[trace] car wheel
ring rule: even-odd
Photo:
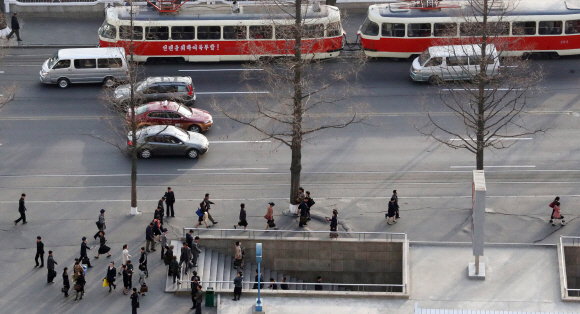
[[[58,80],[57,83],[60,88],[64,88],[63,89],[68,87],[70,83],[68,79],[64,78],[62,78]]]
[[[435,75],[429,77],[429,81],[428,81],[430,85],[440,85],[442,82],[441,78],[439,76]]]
[[[196,159],[199,155],[198,151],[194,149],[190,149],[187,153],[187,156],[191,159]]]
[[[151,151],[147,149],[143,149],[142,151],[141,149],[139,156],[144,159],[147,159],[151,157],[152,156]]]
[[[116,82],[114,78],[112,77],[107,77],[104,79],[104,83],[105,87],[110,88],[114,87],[116,84]]]
[[[201,127],[199,125],[193,124],[188,128],[188,131],[196,133],[201,133]]]

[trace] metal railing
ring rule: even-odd
[[[242,238],[251,239],[269,237],[275,239],[295,238],[310,239],[314,239],[329,238],[330,233],[338,234],[338,237],[353,239],[358,239],[358,241],[376,240],[395,241],[407,241],[407,233],[372,232],[359,232],[337,231],[334,232],[326,231],[292,230],[281,230],[233,229],[194,228],[188,227],[183,227],[183,238],[190,230],[194,230],[194,235],[202,237],[217,237],[218,232],[220,238]]]
[[[563,272],[563,276],[564,288],[566,292],[566,297],[580,297],[580,289],[572,289],[568,288],[566,266],[564,244],[567,246],[580,246],[580,237],[566,236],[560,236],[560,247],[562,251],[561,257],[561,261]]]
[[[260,290],[271,291],[308,291],[337,292],[343,292],[338,289],[343,286],[346,292],[383,292],[391,294],[394,293],[403,293],[405,290],[405,284],[351,284],[329,283],[306,283],[284,282],[270,282],[262,281],[263,288]],[[221,284],[233,284],[233,281],[198,281],[205,288],[210,284]],[[294,285],[302,285],[302,287],[294,287],[296,288],[287,290],[281,289],[281,284]],[[316,290],[315,286],[329,286],[331,290]],[[189,283],[194,282],[189,280],[180,280],[176,283],[180,285],[183,283]],[[243,284],[248,284],[253,285],[259,283],[254,281],[243,281]],[[277,289],[267,288],[273,284],[277,284]],[[242,289],[244,291],[250,291],[258,289],[250,288]],[[222,290],[234,290],[230,288],[218,288]],[[352,290],[355,288],[356,286],[356,290]],[[393,291],[395,290],[401,290],[399,291]]]

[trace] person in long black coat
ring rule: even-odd
[[[77,290],[75,287],[76,292],[76,296],[75,301],[82,298],[84,294],[84,287],[86,284],[85,276],[84,275],[82,271],[80,271],[77,273],[76,280],[76,284],[79,285],[79,289]],[[79,299],[79,294],[80,294],[80,298]]]
[[[116,289],[116,285],[114,283],[116,279],[116,273],[117,273],[113,260],[107,270],[106,278],[109,284],[109,292],[113,291],[112,290],[111,288],[112,286],[115,290]]]
[[[80,262],[83,264],[87,264],[88,269],[89,268],[91,268],[94,266],[91,266],[89,256],[88,258],[87,250],[92,250],[92,249],[88,247],[86,242],[88,238],[84,237],[83,236],[82,240],[80,252]]]
[[[133,288],[133,292],[130,297],[131,301],[132,310],[132,314],[137,314],[137,310],[139,302],[139,296],[136,288]]]
[[[69,296],[68,292],[70,288],[70,282],[68,276],[68,269],[66,266],[63,271],[62,277],[63,279],[63,288],[62,292],[64,293],[64,297],[68,297]]]
[[[94,257],[97,259],[98,259],[101,254],[103,254],[108,253],[107,258],[111,257],[110,250],[110,246],[109,248],[106,244],[105,231],[101,231],[100,242],[100,247],[99,247],[97,256]]]
[[[336,209],[333,210],[333,215],[330,222],[330,232],[331,230],[330,236],[331,238],[335,238],[338,237],[337,229],[338,223],[337,219],[338,213]]]
[[[20,218],[14,221],[14,222],[16,226],[19,221],[22,221],[23,224],[26,224],[26,215],[25,213],[27,210],[25,206],[25,200],[26,194],[22,193],[21,197],[19,200],[19,208],[18,210],[20,214]]]
[[[395,219],[396,213],[396,211],[395,198],[391,198],[391,201],[389,202],[387,216],[387,224],[391,225],[390,221],[392,217],[393,223],[396,223],[396,217]]]

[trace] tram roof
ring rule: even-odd
[[[506,9],[504,10],[495,8],[490,11],[490,15],[496,15],[500,14],[510,16],[535,15],[559,15],[580,14],[580,0],[518,0],[514,1],[506,0],[492,0],[497,5]],[[465,8],[470,5],[470,1],[466,1],[462,0],[458,1],[443,1],[438,2],[441,9],[431,9],[427,10],[415,9],[399,9],[398,7],[409,3],[402,2],[373,5],[369,7],[369,14],[378,14],[383,17],[409,18],[426,17],[457,17],[461,12],[462,8],[445,8],[445,6],[460,6]]]
[[[169,21],[192,20],[252,20],[293,19],[294,6],[286,5],[240,5],[240,13],[232,13],[232,6],[228,4],[222,4],[206,5],[194,4],[190,5],[184,4],[177,12],[167,13],[161,13],[157,10],[153,8],[140,8],[134,19],[136,21]],[[325,18],[335,14],[339,17],[339,10],[335,7],[321,4],[319,12],[314,12],[311,6],[303,6],[303,19]],[[116,15],[119,20],[130,20],[130,14],[129,7],[117,7],[107,13]]]

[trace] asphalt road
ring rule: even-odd
[[[118,261],[122,243],[129,243],[133,257],[144,240],[144,230],[162,193],[168,185],[175,189],[177,217],[169,221],[172,236],[177,237],[181,227],[195,225],[197,205],[207,191],[216,203],[211,213],[219,222],[218,227],[228,228],[237,222],[239,202],[247,203],[250,228],[266,228],[263,219],[268,201],[275,201],[277,222],[280,229],[298,229],[296,221],[280,213],[288,206],[290,154],[288,149],[275,142],[265,142],[262,136],[214,112],[210,105],[213,100],[226,104],[238,101],[250,106],[244,98],[249,86],[254,91],[268,91],[257,70],[252,81],[241,82],[241,63],[145,65],[145,75],[190,75],[199,94],[196,106],[214,113],[214,127],[206,135],[210,141],[210,152],[194,161],[183,158],[157,158],[139,161],[139,208],[145,215],[129,217],[130,177],[130,160],[116,148],[91,136],[95,134],[108,138],[116,138],[105,120],[115,116],[103,106],[101,85],[77,85],[65,90],[40,83],[38,77],[41,62],[55,51],[48,49],[13,50],[0,63],[0,85],[17,83],[17,97],[0,112],[0,213],[4,218],[0,225],[0,250],[7,252],[0,259],[11,272],[2,272],[3,281],[20,283],[17,287],[44,286],[43,275],[32,275],[18,265],[24,260],[31,265],[36,235],[43,235],[47,249],[58,249],[57,261],[64,260],[69,264],[78,253],[81,236],[93,235],[99,208],[107,208],[108,240]],[[437,101],[442,88],[413,83],[408,76],[409,62],[370,60],[358,77],[336,89],[354,88],[355,96],[319,113],[332,117],[353,105],[363,105],[368,118],[365,122],[345,129],[322,131],[304,145],[302,186],[311,191],[316,203],[311,212],[318,218],[327,216],[337,207],[341,226],[347,230],[406,232],[413,241],[470,241],[471,172],[476,158],[468,152],[440,146],[420,134],[414,127],[425,122],[425,108],[434,111],[448,127],[460,129],[463,124]],[[579,58],[562,58],[557,60],[533,60],[546,71],[542,92],[529,100],[529,111],[522,116],[527,127],[549,127],[549,132],[517,140],[510,149],[486,152],[487,207],[486,242],[555,243],[560,235],[577,235],[580,214],[576,208],[579,198],[580,166],[579,135],[580,99],[577,87],[580,80]],[[383,216],[393,188],[399,191],[402,218],[396,225],[388,226]],[[27,297],[3,287],[0,291],[5,308],[34,310],[35,303],[27,303]],[[562,197],[562,211],[570,224],[564,227],[548,225],[550,211],[547,205],[557,194]],[[17,216],[17,202],[21,192],[27,193],[29,225],[16,227],[11,223]],[[91,275],[89,294],[101,299],[100,275],[105,273],[106,261],[98,260],[95,276]],[[61,297],[55,291],[43,289],[33,295],[40,300]],[[348,61],[327,61],[324,69],[339,69],[348,66]],[[315,219],[307,226],[311,230],[328,230],[322,219]],[[163,268],[155,261],[155,284],[161,287]],[[114,299],[106,307],[128,306],[128,300]],[[58,302],[52,302],[49,310],[60,311]],[[178,312],[184,309],[182,305],[169,305]],[[151,303],[152,310],[163,305]]]

